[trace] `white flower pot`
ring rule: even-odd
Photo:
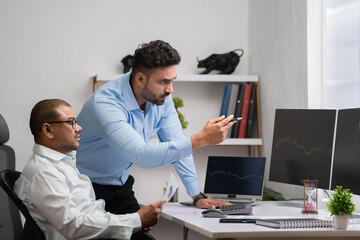
[[[349,215],[337,215],[333,216],[334,225],[335,229],[342,230],[346,230],[347,228]]]

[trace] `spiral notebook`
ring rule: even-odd
[[[334,226],[333,221],[329,220],[325,220],[313,218],[294,218],[290,219],[260,219],[256,220],[255,224],[274,228],[279,228],[283,229],[288,228],[331,228]]]

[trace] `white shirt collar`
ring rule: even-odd
[[[39,144],[35,143],[33,147],[33,152],[37,154],[56,161],[59,161],[67,157],[69,157],[75,160],[76,152],[75,150],[67,153],[68,154],[64,154]]]

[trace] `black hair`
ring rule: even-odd
[[[132,69],[133,67],[131,78],[142,68],[146,68],[148,70],[155,68],[162,67],[166,67],[180,64],[181,58],[177,50],[173,48],[170,44],[161,40],[156,40],[148,43],[144,43],[140,45],[135,51],[134,55],[134,59]]]

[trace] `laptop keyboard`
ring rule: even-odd
[[[220,205],[219,210],[228,215],[248,215],[252,214],[252,204],[249,202],[239,202],[229,205],[221,206]]]

